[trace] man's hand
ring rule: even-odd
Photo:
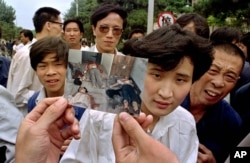
[[[74,111],[72,106],[68,105],[67,100],[61,97],[56,98],[49,98],[45,99],[38,104],[25,118],[22,122],[19,129],[17,137],[16,145],[16,149],[15,162],[18,163],[28,162],[45,163],[43,162],[57,163],[59,159],[61,148],[65,140],[70,139],[68,138],[73,137],[79,140],[80,136],[79,124],[77,120],[74,116]]]
[[[212,152],[207,148],[203,145],[201,144],[199,144],[199,149],[197,163],[216,163],[216,161],[214,157]]]
[[[169,149],[159,142],[150,137],[144,130],[148,127],[151,122],[152,124],[152,116],[146,116],[142,114],[135,120],[132,116],[122,111],[115,119],[114,123],[114,127],[112,136],[112,140],[116,158],[116,163],[151,163],[157,161],[157,163],[173,163],[178,162],[176,157]]]

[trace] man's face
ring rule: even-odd
[[[23,33],[20,34],[20,39],[23,44],[25,45],[26,44],[30,41],[28,37],[25,37]]]
[[[155,117],[163,116],[168,114],[174,110],[184,99],[188,93],[190,89],[192,84],[193,70],[193,65],[190,59],[185,57],[179,64],[177,67],[169,71],[165,71],[160,67],[152,63],[148,63],[145,79],[144,89],[142,96],[142,111]]]
[[[73,22],[68,23],[65,27],[64,35],[64,39],[71,45],[80,45],[80,41],[83,35],[83,34],[80,30],[77,23]]]
[[[63,95],[64,91],[65,80],[66,76],[66,67],[64,61],[57,61],[55,57],[57,55],[54,53],[49,53],[37,66],[36,73],[40,81],[45,88],[46,92],[48,97],[59,96]]]
[[[49,28],[50,30],[49,35],[52,36],[56,36],[60,37],[62,34],[62,25],[63,25],[62,21],[60,17],[58,17],[57,20],[53,21],[49,21],[48,24],[49,22]]]
[[[210,68],[200,79],[193,84],[190,93],[191,99],[195,99],[196,103],[202,104],[205,105],[212,105],[223,99],[234,87],[239,77],[243,63],[242,64],[242,59],[238,56],[230,55],[222,49],[215,49],[214,59]]]
[[[98,21],[96,27],[92,26],[92,28],[93,32],[96,37],[96,39],[95,40],[98,51],[102,53],[114,53],[115,51],[115,49],[119,41],[122,34],[123,24],[123,20],[118,14],[114,13],[110,13],[108,16]]]

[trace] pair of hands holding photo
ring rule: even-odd
[[[79,123],[74,116],[74,108],[68,104],[67,100],[62,97],[58,97],[56,98],[47,98],[42,101],[25,117],[20,126],[17,137],[15,161],[16,163],[27,162],[32,162],[43,163],[48,162],[55,163],[59,162],[59,158],[64,141],[72,137],[76,139],[80,139],[80,132]],[[136,119],[124,112],[123,112],[115,117],[112,140],[117,163],[128,163],[126,162],[135,163],[150,163],[156,161],[166,163],[168,162],[173,163],[178,161],[175,155],[166,147],[159,142],[150,137],[144,130],[152,123],[153,118],[142,113]]]

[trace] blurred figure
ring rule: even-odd
[[[134,38],[136,38],[143,37],[145,34],[144,30],[137,28],[133,30],[132,30],[129,35],[128,37],[129,39]]]
[[[16,107],[15,102],[13,97],[4,87],[0,85],[0,122],[1,120],[0,127],[0,162],[3,163],[13,163],[15,158],[14,155],[15,155],[15,151],[16,137],[18,130],[20,124],[23,118],[23,116],[20,112]]]
[[[211,42],[220,43],[221,43],[225,42],[234,44],[238,46],[240,42],[242,35],[241,31],[237,28],[231,27],[224,26],[226,27],[220,27],[216,29],[211,33],[210,38],[209,38]]]
[[[89,49],[89,47],[87,41],[83,40],[82,39],[81,45],[82,43],[82,49],[88,51]]]
[[[28,45],[32,43],[33,39],[33,35],[32,31],[27,29],[24,29],[20,31],[20,39],[23,44],[24,45]]]
[[[18,52],[17,51],[21,49],[24,45],[20,40],[14,40],[13,43],[13,53],[14,55]]]
[[[236,109],[237,109],[238,102],[237,104],[234,100],[234,98],[237,98],[235,94],[236,91],[241,87],[250,82],[250,63],[249,65],[250,57],[250,33],[247,33],[243,35],[240,41],[239,46],[241,48],[245,55],[246,59],[245,64],[244,62],[244,67],[241,73],[240,78],[237,83],[234,89],[231,91],[230,96],[230,102],[232,106]]]
[[[176,23],[180,25],[183,29],[193,32],[200,36],[208,39],[209,37],[210,31],[209,26],[205,18],[200,15],[196,13],[188,13],[181,15],[176,21]]]
[[[9,69],[11,61],[11,60],[4,56],[1,56],[0,54],[0,85],[4,86],[5,87],[7,86],[7,82],[8,78]]]
[[[84,30],[83,25],[81,21],[77,19],[69,19],[65,21],[64,20],[63,27],[63,36],[66,41],[69,44],[70,48],[70,49],[83,50],[89,50],[85,48],[81,45],[81,40],[83,36],[84,32]]]

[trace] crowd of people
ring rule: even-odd
[[[250,131],[250,111],[248,99],[250,92],[250,33],[242,33],[239,29],[225,26],[210,32],[208,24],[205,18],[196,13],[184,14],[177,19],[175,24],[162,27],[146,35],[142,29],[132,29],[128,39],[124,44],[120,52],[117,46],[127,25],[127,13],[120,5],[110,4],[105,4],[98,7],[91,15],[90,20],[93,34],[95,38],[95,44],[89,48],[83,39],[84,35],[84,29],[81,21],[74,18],[62,21],[59,10],[51,7],[41,7],[34,13],[33,22],[35,29],[35,35],[29,30],[20,30],[20,38],[22,45],[14,45],[9,49],[10,44],[1,44],[0,63],[0,154],[1,162],[60,162],[64,163],[73,162],[113,162],[150,163],[156,160],[160,162],[203,163],[223,163],[230,157],[230,153],[237,145],[244,146],[250,146],[248,139]],[[88,108],[99,101],[91,101],[87,87],[79,86],[79,91],[75,93],[71,100],[80,105],[72,106],[69,100],[64,98],[66,78],[69,74],[68,65],[68,57],[69,49],[81,50],[118,55],[129,55],[148,59],[143,89],[140,95],[141,105],[138,100],[130,101],[127,97],[136,95],[122,91],[124,108],[129,110],[128,103],[133,106],[133,111],[142,110],[135,118],[124,112],[117,114],[104,112]],[[133,86],[127,78],[127,82],[116,82],[125,88]],[[93,86],[103,87],[101,81],[94,82]],[[112,92],[106,91],[111,96]]]

